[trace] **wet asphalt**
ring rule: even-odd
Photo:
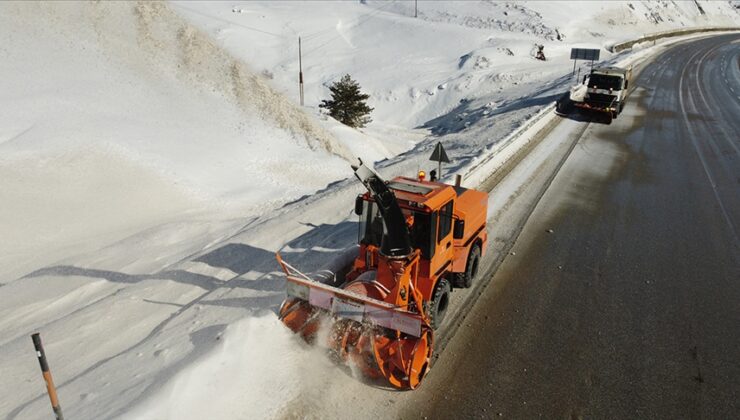
[[[401,413],[401,418],[458,418],[731,419],[740,417],[740,35],[722,35],[681,44],[663,53],[641,70],[624,113],[610,125],[593,122],[538,205],[508,256],[445,350],[421,389],[414,391],[414,403]]]

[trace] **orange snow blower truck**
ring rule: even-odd
[[[360,166],[352,166],[356,176],[369,190],[355,201],[355,213],[360,216],[359,231],[359,251],[349,271],[343,278],[320,282],[307,277],[276,255],[287,276],[286,286],[287,296],[281,307],[279,315],[284,324],[310,342],[315,338],[322,322],[329,320],[328,346],[344,360],[356,365],[369,377],[377,379],[384,377],[394,388],[413,389],[419,386],[429,369],[433,348],[433,331],[442,324],[448,305],[452,288],[469,288],[477,274],[480,259],[486,248],[487,238],[486,224],[488,194],[479,191],[425,179],[421,171],[418,179],[398,177],[387,183],[360,161]]]

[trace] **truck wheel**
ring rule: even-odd
[[[618,109],[617,114],[621,114],[623,109],[623,105],[625,104],[621,103],[618,105]]]
[[[465,272],[456,274],[456,287],[461,288],[470,288],[477,274],[481,255],[480,247],[477,244],[472,247],[467,260]]]
[[[439,328],[444,320],[449,304],[451,287],[447,279],[441,277],[435,287],[432,299],[429,303],[428,312],[430,319],[432,328],[435,329]]]

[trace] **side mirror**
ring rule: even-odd
[[[464,228],[465,224],[464,220],[458,219],[457,218],[454,222],[453,237],[455,239],[462,239],[464,234]]]
[[[364,201],[362,197],[363,196],[357,196],[355,202],[355,206],[354,211],[356,215],[361,216],[363,212]]]

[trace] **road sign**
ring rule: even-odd
[[[449,163],[450,161],[441,143],[442,142],[438,142],[432,154],[428,160],[440,162]]]
[[[574,66],[572,76],[575,75],[576,66],[577,60],[591,60],[591,68],[593,68],[593,62],[598,59],[599,61],[600,49],[590,49],[572,48],[570,57],[574,62]],[[576,78],[576,81],[580,75],[580,67],[578,70],[578,75]]]
[[[600,53],[600,49],[589,49],[571,48],[571,54],[570,59],[577,60],[575,59],[594,61],[599,60]]]
[[[450,161],[441,143],[442,142],[438,142],[432,154],[429,159],[429,160],[438,162],[438,178],[440,179],[442,178],[441,167],[441,162],[449,163]]]

